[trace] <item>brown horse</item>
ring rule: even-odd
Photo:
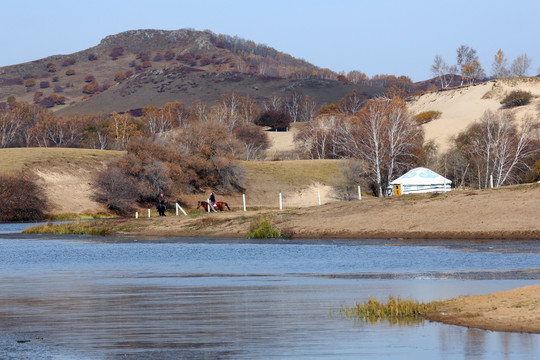
[[[232,211],[229,206],[228,203],[220,201],[218,201],[215,206],[214,209],[221,211],[226,211],[226,208],[228,211]],[[208,209],[209,205],[207,201],[198,201],[197,208],[201,207],[206,211],[208,212]]]

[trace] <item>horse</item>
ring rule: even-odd
[[[232,211],[227,202],[218,201],[215,206],[214,209],[221,211],[226,211],[226,208],[228,211]],[[206,201],[198,201],[197,208],[201,207],[206,211],[208,212],[209,203]]]
[[[165,204],[160,202],[160,203],[157,204],[156,208],[159,214],[159,216],[166,216],[165,212],[167,208]]]

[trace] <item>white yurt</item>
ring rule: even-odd
[[[420,168],[414,168],[390,183],[388,190],[389,195],[399,195],[415,193],[444,192],[451,192],[451,185],[452,181],[447,179],[431,170],[426,168],[418,167]]]

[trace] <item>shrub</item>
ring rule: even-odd
[[[69,59],[65,59],[62,63],[62,66],[65,67],[72,65],[73,65],[77,62],[76,61],[74,58],[67,58]]]
[[[50,87],[50,83],[47,81],[41,81],[40,84],[40,88],[48,88]]]
[[[36,84],[36,80],[32,78],[30,78],[26,80],[24,84],[26,88],[34,87]]]
[[[165,53],[164,57],[166,61],[170,61],[174,59],[175,55],[175,53],[169,50]]]
[[[280,111],[270,110],[261,114],[258,119],[255,120],[255,124],[259,126],[268,126],[273,129],[282,130],[286,129],[290,124],[292,120],[291,116],[285,111]]]
[[[113,60],[116,60],[123,55],[124,51],[124,48],[122,47],[114,47],[111,51],[109,55]]]
[[[213,60],[207,57],[205,57],[200,60],[200,64],[201,66],[205,66],[209,65],[213,63]]]
[[[91,95],[95,93],[98,89],[99,86],[97,82],[95,81],[93,81],[88,84],[84,86],[83,87],[82,89],[83,93]]]
[[[50,72],[56,72],[57,68],[56,70],[56,66],[55,64],[51,64],[47,67],[47,71]]]
[[[511,108],[513,107],[525,105],[529,103],[532,97],[532,96],[531,92],[529,92],[517,90],[518,91],[513,91],[501,101],[501,105],[502,104],[507,108]]]
[[[138,197],[137,191],[138,187],[136,180],[132,177],[125,174],[120,168],[113,164],[106,169],[98,173],[96,178],[94,181],[97,189],[92,198],[100,203],[104,203],[111,210],[121,214],[125,214],[133,211]]]
[[[0,211],[0,221],[26,221],[41,220],[45,218],[45,210],[47,206],[47,201],[38,185],[28,177],[19,172],[19,174],[10,176],[0,175],[0,204],[2,204],[2,211]]]
[[[91,75],[87,75],[85,78],[85,82],[89,83],[96,80],[95,76]]]
[[[257,215],[252,221],[250,227],[250,233],[248,238],[254,239],[275,238],[279,238],[281,235],[281,231],[273,227],[271,221],[267,216],[262,217]]]
[[[117,72],[114,76],[114,80],[118,82],[122,81],[122,80],[126,79],[126,75],[125,74],[121,72]]]
[[[90,61],[94,61],[98,60],[98,58],[97,54],[93,53],[90,53],[88,56],[88,60]]]
[[[73,69],[68,69],[65,74],[68,76],[76,75],[75,74],[75,70]]]
[[[437,119],[443,114],[439,111],[431,110],[423,112],[422,112],[414,116],[414,120],[420,125],[425,124],[435,119]]]

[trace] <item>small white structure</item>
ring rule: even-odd
[[[420,167],[418,168],[414,168],[395,180],[391,182],[387,190],[388,195],[399,195],[415,193],[444,192],[451,192],[451,185],[452,181],[449,180],[429,169]]]

